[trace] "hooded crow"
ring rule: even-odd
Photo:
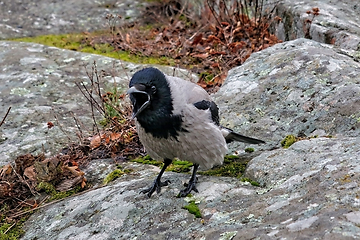
[[[166,186],[171,182],[167,180],[162,183],[161,178],[165,170],[171,163],[174,158],[189,161],[193,163],[193,172],[189,182],[184,190],[179,193],[179,197],[186,197],[192,190],[198,192],[196,185],[197,180],[196,175],[199,166],[205,170],[211,168],[216,165],[221,165],[227,152],[227,147],[226,143],[233,141],[239,141],[252,144],[257,144],[264,143],[264,141],[240,135],[227,128],[220,126],[219,121],[218,107],[211,99],[207,92],[199,86],[191,82],[175,77],[164,75],[160,70],[150,67],[141,70],[135,73],[130,81],[128,93],[133,106],[133,112],[132,119],[136,118],[136,126],[139,137],[147,152],[154,159],[164,159],[164,165],[151,187],[140,191],[150,197],[155,192],[160,193],[162,186]]]

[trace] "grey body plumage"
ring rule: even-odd
[[[140,139],[149,155],[155,159],[164,159],[165,164],[161,172],[150,188],[142,191],[150,197],[154,191],[160,192],[160,188],[170,182],[160,182],[161,176],[166,167],[170,164],[172,159],[176,158],[189,161],[194,163],[194,171],[187,188],[180,192],[180,196],[185,196],[193,190],[197,191],[195,186],[196,182],[196,171],[199,165],[201,169],[209,169],[216,165],[221,165],[227,152],[227,142],[236,141],[240,141],[255,144],[264,143],[262,140],[246,137],[236,133],[230,129],[222,127],[219,123],[218,108],[204,89],[194,83],[178,78],[164,75],[162,72],[155,68],[145,68],[135,73],[130,82],[128,91],[133,107],[133,118],[136,118],[136,126]]]

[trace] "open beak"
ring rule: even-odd
[[[136,86],[132,86],[127,92],[127,94],[135,94],[133,93],[145,94],[147,96],[148,100],[143,103],[140,107],[141,108],[136,108],[136,99],[135,97],[135,102],[132,104],[134,105],[133,112],[131,120],[132,120],[145,109],[149,106],[150,102],[151,99],[149,94],[147,92],[143,91],[137,89]]]

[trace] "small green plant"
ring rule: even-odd
[[[109,184],[107,183],[111,182],[125,174],[124,171],[123,171],[120,169],[115,169],[114,171],[107,175],[103,181],[104,184]]]
[[[282,147],[285,148],[289,148],[292,144],[296,142],[296,137],[293,135],[287,135],[281,142]]]
[[[248,182],[252,185],[255,186],[260,187],[260,184],[257,182],[249,178],[244,178],[246,177],[240,179],[242,180],[240,181],[244,182]]]
[[[215,77],[214,74],[207,72],[203,72],[201,73],[200,74],[199,79],[205,82],[205,83],[209,83],[213,81],[214,77]]]
[[[246,147],[245,152],[250,153],[251,153],[255,151],[254,148],[247,148]]]
[[[196,204],[195,201],[190,201],[188,205],[184,206],[183,209],[185,209],[189,211],[189,213],[193,214],[196,218],[201,218],[202,216],[199,208]]]
[[[103,119],[99,122],[102,126],[106,127],[110,125],[112,122],[112,120],[118,121],[120,124],[124,124],[127,120],[123,115],[121,109],[125,109],[122,105],[122,101],[119,100],[121,96],[116,86],[114,86],[111,90],[102,95],[102,99],[104,110],[104,119]]]

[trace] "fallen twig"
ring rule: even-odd
[[[10,111],[11,107],[9,107],[7,111],[0,124],[0,128],[1,126],[4,122]]]

